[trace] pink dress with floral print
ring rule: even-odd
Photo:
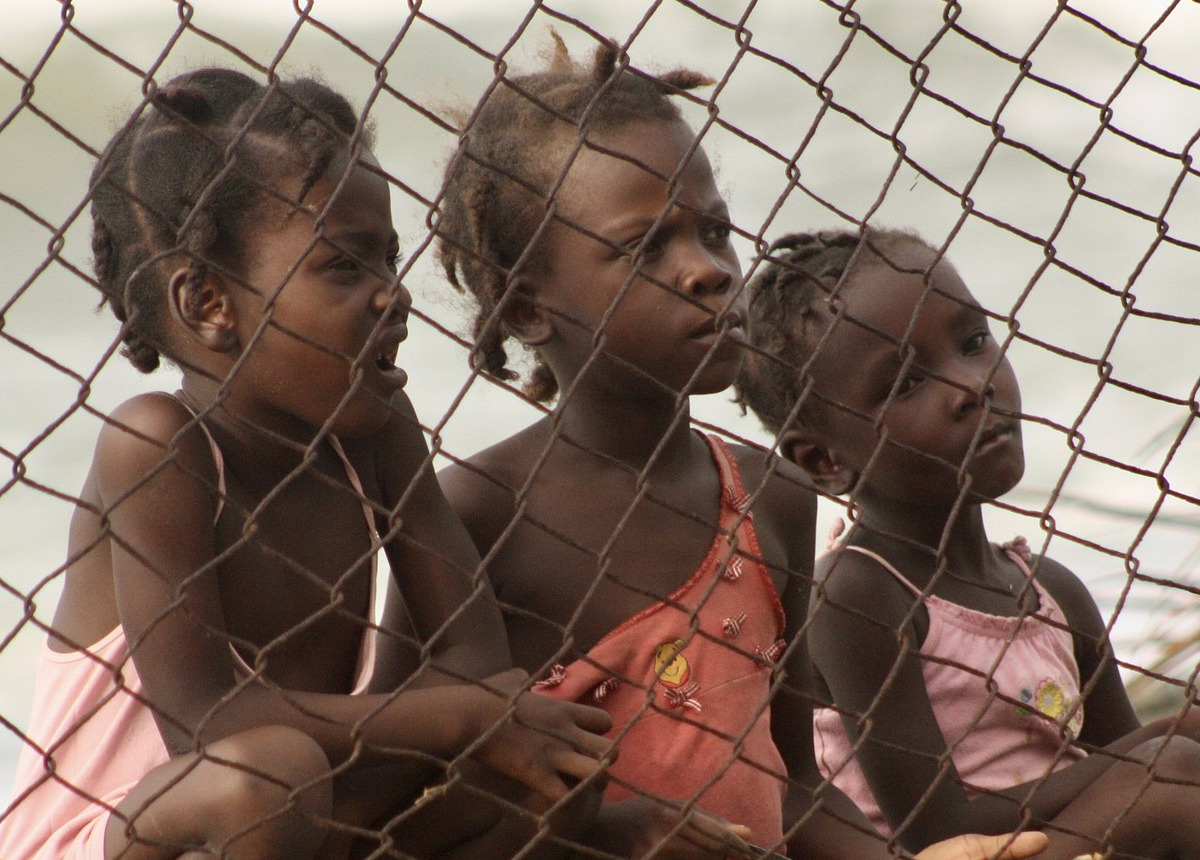
[[[1001,790],[1040,778],[1085,756],[1074,740],[1083,722],[1079,672],[1074,655],[1073,642],[1060,607],[1029,571],[1029,549],[1021,537],[1003,547],[1033,585],[1039,600],[1037,613],[1014,617],[996,616],[970,609],[921,592],[881,556],[856,546],[844,547],[874,559],[923,601],[930,624],[920,652],[927,691],[956,770],[970,793]],[[856,762],[839,712],[823,707],[814,711],[814,742],[819,768],[867,814],[881,833],[891,834],[861,767]]]

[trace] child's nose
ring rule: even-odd
[[[681,273],[679,287],[682,293],[698,298],[710,295],[719,295],[728,292],[740,278],[740,274],[735,268],[713,254],[709,249],[701,247],[693,250],[689,253]]]
[[[953,378],[947,380],[947,384],[951,386],[953,391],[952,397],[955,411],[959,413],[964,413],[982,407],[995,396],[995,387],[991,372],[983,373],[967,371],[957,375]]]
[[[397,316],[402,320],[406,319],[412,304],[412,295],[403,284],[397,281],[383,286],[374,293],[372,300],[372,308],[379,315]]]

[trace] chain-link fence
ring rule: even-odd
[[[0,486],[0,667],[0,784],[8,785],[25,738],[36,664],[64,582],[68,527],[104,417],[135,393],[177,387],[173,368],[142,377],[117,354],[117,324],[98,308],[91,263],[88,177],[111,136],[154,86],[191,67],[225,65],[259,79],[315,73],[371,114],[414,308],[399,361],[409,372],[408,392],[441,469],[509,436],[545,414],[511,387],[470,370],[470,310],[444,278],[432,251],[444,170],[478,98],[506,73],[541,68],[555,28],[575,56],[586,59],[601,36],[613,37],[638,70],[697,69],[716,82],[677,101],[711,159],[734,226],[733,244],[748,275],[758,270],[768,242],[783,233],[866,223],[913,228],[946,253],[995,322],[1022,385],[1027,467],[1022,483],[984,513],[993,536],[1020,534],[1080,575],[1101,608],[1134,702],[1145,719],[1174,713],[1192,690],[1197,650],[1198,454],[1193,430],[1200,362],[1195,266],[1200,245],[1200,180],[1190,155],[1200,133],[1200,6],[1192,2],[986,2],[779,0],[724,2],[372,2],[75,2],[0,0],[0,226],[6,261],[0,300],[0,451],[12,474]],[[771,449],[776,440],[724,393],[692,400],[691,421],[732,441]],[[817,544],[845,507],[825,497],[819,503]]]

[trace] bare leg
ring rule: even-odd
[[[1127,761],[1117,761],[1045,828],[1051,842],[1041,860],[1069,860],[1082,853],[1112,849],[1114,857],[1151,858],[1155,860],[1200,860],[1200,745],[1183,737],[1148,741],[1129,751]]]
[[[317,854],[326,833],[320,821],[329,817],[332,801],[328,761],[319,746],[305,734],[286,727],[262,727],[211,743],[204,753],[181,756],[150,772],[119,805],[108,821],[105,837],[105,860],[164,860],[219,857],[228,860],[303,860]]]
[[[530,860],[552,860],[567,854],[566,844],[580,836],[590,825],[600,804],[601,790],[593,787],[579,792],[551,814],[549,802],[520,785],[470,761],[459,762],[460,776],[416,802],[394,805],[390,818],[374,822],[371,835],[361,831],[352,856],[359,858],[415,857],[424,860],[506,860],[523,851],[521,856]],[[535,839],[539,843],[530,851],[524,851]]]

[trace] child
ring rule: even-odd
[[[567,794],[564,777],[587,779],[598,770],[609,722],[603,712],[521,693],[525,674],[510,670],[503,626],[486,587],[471,583],[479,558],[437,487],[396,359],[410,300],[396,279],[397,237],[391,223],[389,189],[355,113],[341,96],[310,79],[264,87],[234,70],[204,69],[178,77],[155,94],[116,137],[95,170],[92,187],[96,279],[122,326],[125,354],[144,372],[166,359],[182,369],[181,392],[138,396],[119,407],[103,427],[72,525],[63,593],[41,660],[38,689],[14,801],[0,823],[0,855],[9,860],[35,858],[163,858],[213,853],[232,858],[343,857],[353,837],[401,812],[444,763],[464,753],[556,802]],[[378,644],[381,666],[395,666],[407,642],[372,625],[373,558],[384,547],[430,666],[405,691],[365,694]],[[491,825],[463,808],[437,830],[399,823],[380,841],[466,857],[491,856],[468,840]]]
[[[1022,539],[998,547],[988,542],[980,505],[1009,491],[1023,475],[1020,393],[1013,371],[988,330],[988,317],[941,253],[906,231],[872,230],[791,235],[772,245],[773,256],[749,287],[748,331],[754,352],[738,380],[740,396],[779,437],[781,450],[829,494],[850,494],[856,522],[845,542],[818,562],[818,590],[808,639],[818,682],[832,706],[816,710],[815,731],[821,770],[910,851],[963,831],[1005,833],[1028,822],[1055,830],[1046,858],[1102,848],[1164,858],[1200,858],[1200,822],[1195,815],[1200,746],[1179,734],[1197,735],[1193,719],[1140,727],[1124,691],[1098,609],[1080,581],[1057,562],[1032,556]]]
[[[624,857],[696,857],[759,856],[744,840],[781,852],[786,838],[796,856],[891,857],[846,799],[826,790],[815,804],[811,793],[820,782],[812,752],[803,643],[793,640],[805,617],[813,551],[814,498],[793,468],[774,469],[759,453],[690,430],[687,395],[719,392],[731,385],[741,357],[741,271],[729,239],[729,214],[702,148],[668,96],[708,82],[686,70],[654,78],[619,66],[616,45],[600,44],[591,69],[576,68],[556,35],[557,54],[547,70],[502,81],[473,116],[458,155],[448,170],[439,222],[440,253],[447,276],[479,301],[474,362],[493,377],[512,381],[504,341],[513,336],[533,352],[537,362],[526,389],[538,401],[560,397],[552,412],[526,429],[442,473],[444,488],[476,542],[504,610],[515,663],[541,678],[546,695],[603,705],[612,715],[622,754],[610,769],[609,801],[590,836],[593,845]],[[961,842],[930,856],[991,856],[1012,839],[977,844],[973,854]],[[1010,850],[1032,854],[1041,837],[1030,834]]]

